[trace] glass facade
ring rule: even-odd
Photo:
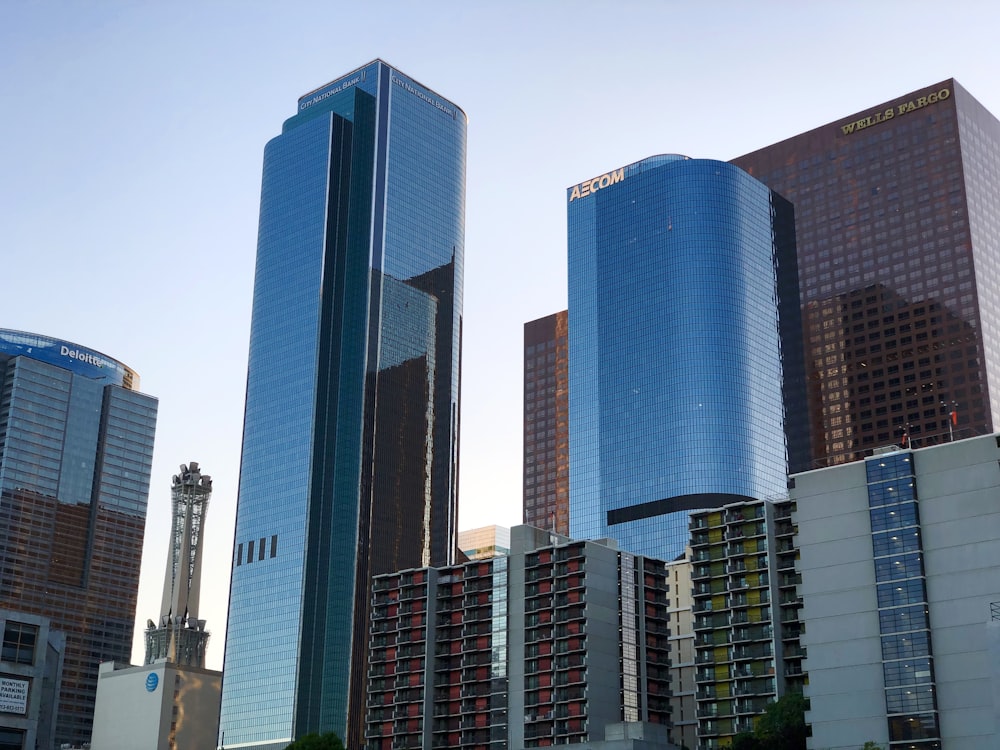
[[[953,80],[947,80],[732,160],[794,204],[814,467],[860,459],[879,446],[911,442],[916,448],[994,431],[1000,414],[1000,350],[1000,286],[996,283],[1000,241],[1000,170],[1000,122]]]
[[[109,660],[128,661],[131,655],[136,602],[157,408],[156,399],[137,392],[138,378],[132,370],[100,353],[69,342],[17,331],[0,330],[0,568],[0,607],[48,617],[53,629],[66,633],[65,657],[56,731],[56,744],[90,742],[99,662]]]
[[[244,436],[219,737],[229,746],[282,749],[292,738],[314,731],[335,731],[356,748],[363,729],[371,576],[405,568],[450,563],[456,539],[459,352],[462,298],[466,117],[456,106],[382,62],[377,60],[299,99],[297,113],[265,149]]]
[[[783,346],[792,348],[797,337],[796,299],[791,206],[732,164],[659,155],[569,188],[569,339],[570,533],[575,538],[613,537],[628,551],[672,560],[687,545],[689,510],[783,493],[786,481],[785,402],[794,392],[783,388]],[[788,320],[778,320],[782,302],[793,311]]]
[[[881,639],[886,710],[891,746],[917,750],[940,750],[941,744],[937,710],[928,599],[919,521],[917,487],[912,452],[898,452],[876,456],[866,461],[866,480],[871,520],[879,625]]]

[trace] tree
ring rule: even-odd
[[[336,734],[331,732],[321,735],[314,733],[301,737],[286,747],[285,750],[345,750],[343,743]]]
[[[861,750],[884,750],[883,746],[874,741],[870,740],[865,742],[865,744]]]
[[[752,732],[746,731],[738,733],[734,737],[731,746],[731,750],[762,750],[762,745]]]
[[[768,705],[764,714],[757,719],[754,729],[754,736],[760,743],[761,750],[805,750],[808,731],[805,721],[805,712],[808,707],[808,702],[802,694],[797,692],[789,692],[775,702]]]

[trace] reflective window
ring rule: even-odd
[[[569,291],[570,531],[574,538],[614,537],[624,550],[669,559],[683,552],[688,536],[688,511],[738,499],[771,497],[785,492],[787,466],[782,382],[783,346],[778,277],[789,254],[786,204],[746,173],[722,162],[655,156],[597,179],[582,197],[568,190]]]
[[[298,111],[265,149],[236,538],[247,553],[233,570],[220,729],[228,744],[286,743],[296,731],[335,729],[350,747],[361,745],[371,577],[396,570],[448,563],[455,546],[458,387],[464,242],[465,117],[452,103],[377,61],[301,99]]]

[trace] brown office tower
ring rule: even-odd
[[[917,447],[988,433],[1000,427],[1000,163],[1000,122],[953,80],[946,80],[733,160],[739,166],[794,203],[814,463],[815,467],[855,460],[888,443],[912,444]]]
[[[569,531],[569,496],[568,359],[567,310],[524,324],[523,520],[525,524],[567,535]]]

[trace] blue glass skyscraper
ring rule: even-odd
[[[568,188],[570,487],[570,534],[579,538],[613,537],[629,552],[671,559],[682,553],[688,538],[687,511],[752,498],[772,497],[786,488],[785,412],[804,408],[805,386],[800,376],[783,381],[783,357],[797,374],[802,370],[792,206],[741,170],[726,163],[675,156],[655,156]]]
[[[458,107],[378,59],[300,98],[297,112],[265,149],[244,435],[219,737],[227,747],[280,749],[304,733],[335,731],[353,748],[362,745],[371,576],[404,568],[450,564],[456,542],[458,407],[463,262],[466,117]]]
[[[158,403],[157,399],[139,392],[139,377],[132,369],[100,352],[70,342],[31,333],[0,329],[0,608],[49,617],[52,628],[66,634],[66,644],[55,732],[55,746],[80,746],[90,741],[100,662],[130,660]],[[4,720],[4,713],[0,726],[12,727],[14,745],[25,738],[19,727]],[[29,696],[44,690],[38,683],[29,687]],[[4,640],[5,662],[9,644]]]

